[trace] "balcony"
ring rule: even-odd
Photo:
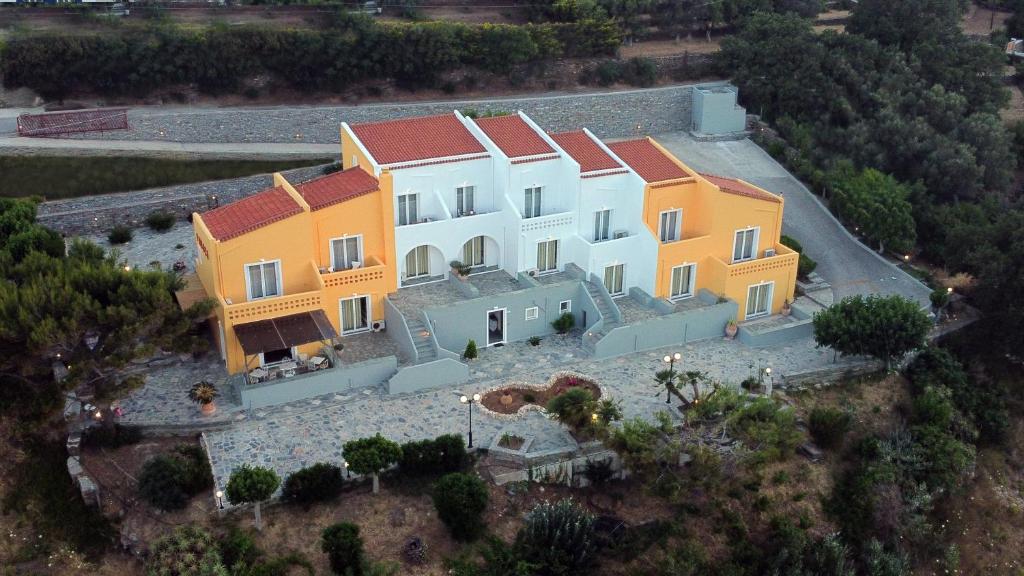
[[[467,212],[459,213],[456,211],[452,211],[452,219],[463,219],[490,214],[497,212],[496,210],[475,210]]]
[[[319,272],[322,283],[325,288],[333,288],[360,284],[384,279],[386,266],[373,256],[365,256],[365,261],[360,267],[343,270],[320,269]]]
[[[590,246],[597,246],[612,245],[631,238],[635,238],[636,234],[627,230],[619,230],[612,232],[609,238],[604,240],[595,240],[588,236],[584,236],[577,234],[582,240]]]
[[[275,316],[304,312],[321,309],[321,290],[314,290],[299,293],[261,299],[235,304],[229,304],[222,298],[221,302],[224,307],[226,318],[229,324],[236,324],[249,322]]]
[[[728,263],[717,257],[711,259],[714,266],[729,280],[755,275],[762,276],[772,271],[792,268],[795,271],[798,262],[799,256],[796,252],[780,244],[774,247],[775,255],[764,257],[762,252],[760,258],[733,263]]]
[[[426,226],[433,223],[451,220],[443,213],[420,215],[418,219],[414,222],[406,224],[401,224],[396,221],[395,227],[405,229]]]
[[[573,225],[575,221],[575,212],[563,212],[547,215],[522,219],[520,229],[522,233],[562,228]]]

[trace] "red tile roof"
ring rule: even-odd
[[[212,236],[219,241],[225,241],[302,212],[303,208],[288,193],[283,187],[274,187],[243,199],[200,214]]]
[[[510,158],[555,153],[554,149],[528,124],[517,114],[476,119],[477,126]]]
[[[446,114],[372,123],[351,125],[351,129],[377,162],[383,165],[412,161],[456,156],[486,152],[485,148],[453,114]]]
[[[608,144],[609,148],[625,162],[647,182],[651,183],[688,177],[690,175],[667,156],[646,138],[634,140],[617,142]]]
[[[331,174],[294,186],[296,190],[309,205],[312,210],[319,210],[378,190],[378,182],[376,178],[359,167],[353,167],[346,170]]]
[[[608,154],[588,135],[583,130],[554,134],[550,134],[551,138],[575,160],[581,165],[581,173],[603,170],[617,169],[623,167],[617,161]]]
[[[724,192],[772,202],[781,203],[780,199],[775,195],[768,193],[736,179],[701,173],[701,176],[720,188]]]

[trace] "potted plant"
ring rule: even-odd
[[[784,316],[788,316],[791,314],[792,310],[790,301],[786,298],[781,309],[781,314]]]
[[[457,260],[452,260],[450,264],[452,271],[460,277],[465,277],[469,274],[471,267]]]
[[[193,385],[188,393],[189,399],[198,404],[203,414],[208,415],[212,414],[217,410],[214,401],[220,394],[212,383],[206,381],[202,381]]]
[[[725,331],[726,339],[730,340],[734,339],[738,331],[738,325],[734,319],[730,319],[726,324]]]

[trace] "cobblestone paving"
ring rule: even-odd
[[[515,278],[502,269],[490,272],[468,276],[467,280],[478,289],[481,297],[506,293],[510,291],[518,290],[523,288]]]
[[[152,262],[159,262],[163,270],[170,270],[176,261],[184,261],[190,271],[194,271],[196,252],[192,224],[186,221],[178,221],[172,229],[164,233],[156,232],[148,228],[140,228],[133,230],[133,238],[129,243],[118,245],[110,245],[105,234],[90,234],[82,237],[108,250],[118,250],[121,259],[134,268],[152,268]]]
[[[759,363],[772,366],[778,375],[831,365],[831,352],[815,349],[810,338],[784,345],[755,349],[734,341],[714,339],[673,348],[639,353],[608,360],[593,360],[579,347],[579,338],[571,336],[547,336],[538,348],[522,343],[482,350],[479,358],[470,364],[472,381],[456,389],[443,389],[410,395],[387,396],[381,388],[367,389],[357,394],[330,396],[252,412],[231,427],[206,433],[217,484],[223,486],[232,470],[244,462],[272,467],[282,475],[318,461],[340,462],[343,458],[341,446],[345,441],[378,433],[400,442],[451,433],[465,434],[467,426],[467,407],[458,403],[458,395],[478,392],[510,382],[542,383],[557,370],[574,370],[595,378],[610,397],[621,400],[625,417],[648,417],[665,408],[664,395],[652,382],[652,373],[662,367],[659,359],[668,351],[680,351],[684,354],[683,368],[706,370],[712,378],[733,384],[755,373]],[[535,412],[515,421],[503,421],[474,410],[474,445],[485,446],[501,431],[534,435],[545,449],[556,447],[560,426]],[[857,359],[841,359],[842,364],[856,363]]]

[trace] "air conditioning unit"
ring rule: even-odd
[[[371,322],[371,330],[374,332],[383,332],[386,328],[386,324],[384,320],[379,320]]]
[[[776,250],[773,248],[768,248],[764,250],[764,257],[767,258],[774,257],[776,254]]]
[[[629,232],[626,230],[618,230],[620,231],[615,231],[613,234],[613,239],[617,239],[624,238],[629,236]]]

